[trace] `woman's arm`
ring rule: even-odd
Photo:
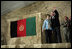
[[[42,33],[44,31],[45,27],[45,20],[42,27]]]

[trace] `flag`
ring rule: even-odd
[[[36,17],[29,17],[31,18],[26,18],[21,20],[15,21],[13,21],[11,22],[10,31],[11,38],[15,37],[19,37],[30,36],[36,35]]]

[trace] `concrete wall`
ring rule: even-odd
[[[33,3],[37,1],[1,1],[1,15],[5,14],[12,11],[13,10],[21,8]]]

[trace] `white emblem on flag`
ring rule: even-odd
[[[19,31],[23,31],[24,30],[24,26],[22,25],[20,25],[19,30]]]

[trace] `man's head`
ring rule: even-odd
[[[49,19],[50,19],[50,15],[48,14],[46,14],[46,18]]]
[[[55,16],[55,12],[52,11],[50,14],[51,16]]]
[[[69,20],[71,20],[71,16],[70,15]]]
[[[65,15],[65,21],[69,20],[68,19],[67,15],[66,17]]]

